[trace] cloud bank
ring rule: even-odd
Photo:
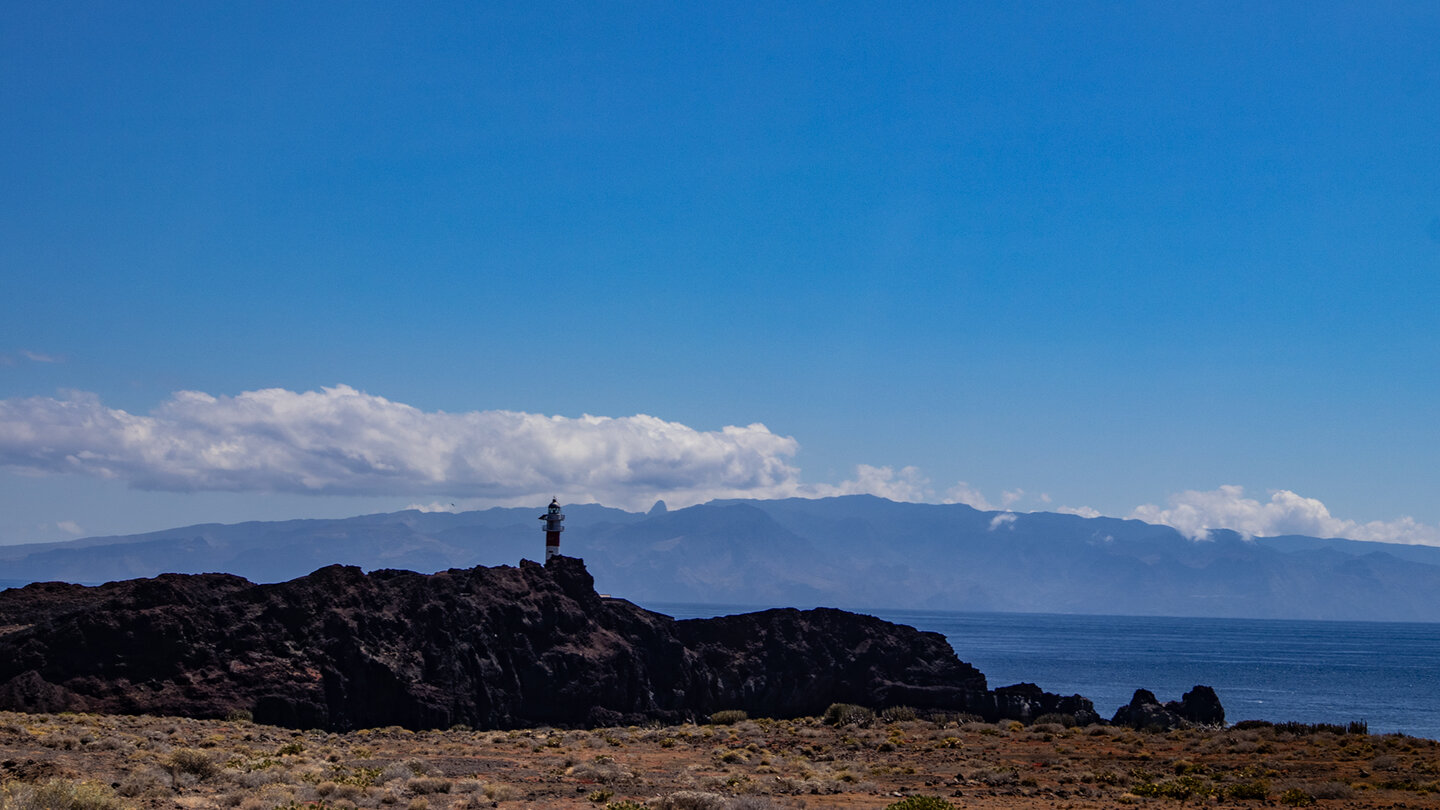
[[[309,392],[269,389],[218,397],[190,391],[178,392],[146,416],[107,407],[94,394],[0,400],[0,465],[37,473],[70,473],[121,479],[137,488],[178,492],[203,490],[362,495],[439,495],[521,503],[560,494],[571,501],[598,501],[624,507],[648,506],[659,496],[679,505],[723,497],[777,497],[801,492],[797,470],[788,462],[799,446],[793,438],[773,434],[761,423],[706,432],[650,416],[568,418],[507,411],[427,412],[342,385]]]
[[[1294,534],[1396,543],[1440,545],[1440,529],[1420,523],[1409,517],[1388,521],[1361,523],[1332,516],[1325,504],[1316,499],[1304,497],[1288,490],[1272,490],[1268,503],[1245,497],[1242,486],[1226,485],[1211,491],[1186,491],[1170,496],[1167,509],[1149,503],[1136,508],[1130,517],[1152,523],[1168,525],[1195,539],[1204,539],[1213,529],[1230,529],[1249,537]]]
[[[0,400],[0,467],[38,474],[80,474],[121,480],[135,488],[170,492],[214,491],[401,496],[437,499],[427,510],[530,504],[555,495],[569,502],[597,502],[632,510],[648,508],[658,498],[677,508],[718,498],[826,497],[864,493],[911,503],[936,500],[929,481],[918,468],[858,465],[853,477],[838,484],[806,484],[791,461],[799,448],[795,438],[774,434],[762,424],[705,431],[650,416],[568,418],[509,411],[429,412],[341,385],[310,392],[268,389],[220,397],[193,391],[178,392],[146,416],[106,407],[95,394]],[[1241,486],[1223,486],[1213,491],[1187,491],[1171,496],[1164,507],[1145,503],[1128,517],[1171,526],[1197,540],[1222,527],[1250,536],[1294,534],[1440,546],[1440,530],[1409,518],[1365,523],[1334,517],[1322,501],[1275,489],[1266,502],[1246,497]],[[1090,507],[1049,506],[1050,496],[1012,489],[993,501],[962,480],[942,493],[940,500],[1004,513],[991,528],[1005,526],[1022,501],[1057,512],[1097,518],[1102,513]]]

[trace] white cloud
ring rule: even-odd
[[[968,505],[980,511],[996,511],[997,507],[989,502],[981,492],[964,481],[958,482],[945,493],[944,503],[951,504],[958,503]]]
[[[84,530],[75,521],[69,520],[65,520],[57,522],[56,526],[59,530],[65,533],[76,536],[83,534]]]
[[[18,354],[0,353],[0,366],[17,366],[22,359],[37,363],[53,364],[64,362],[65,358],[61,356],[26,350],[20,350]]]
[[[1149,503],[1136,508],[1130,517],[1152,523],[1170,525],[1193,539],[1204,539],[1212,529],[1231,529],[1248,537],[1293,534],[1412,544],[1440,545],[1440,530],[1405,517],[1395,520],[1364,523],[1334,517],[1320,500],[1304,497],[1288,490],[1272,490],[1267,503],[1244,497],[1243,487],[1226,484],[1213,491],[1186,491],[1169,497],[1167,509]]]
[[[1094,518],[1102,516],[1101,512],[1089,506],[1072,507],[1066,506],[1061,506],[1054,509],[1056,513],[1075,515],[1085,518]]]
[[[794,494],[803,497],[826,497],[859,494],[870,494],[896,501],[913,502],[924,502],[930,495],[929,482],[917,467],[908,466],[896,471],[890,466],[879,467],[863,464],[856,466],[855,478],[833,485],[822,484],[812,485],[800,485]]]
[[[413,502],[406,506],[404,510],[413,510],[425,513],[441,512],[456,513],[467,511],[470,507],[453,502],[432,501],[428,503]]]
[[[1001,502],[1003,507],[1008,509],[1012,505],[1025,497],[1025,490],[1016,488],[1018,489],[1002,492]]]
[[[1012,512],[1003,512],[993,517],[989,524],[989,531],[993,531],[1002,526],[1009,526],[1017,520],[1016,514]]]
[[[650,416],[569,418],[508,411],[426,412],[342,385],[309,392],[269,389],[219,397],[192,391],[178,392],[147,416],[105,407],[94,394],[72,393],[66,399],[38,398],[0,400],[0,466],[41,473],[74,473],[120,479],[137,488],[170,491],[260,491],[329,494],[406,494],[474,498],[490,503],[525,503],[559,494],[570,501],[599,501],[624,507],[648,507],[659,496],[680,505],[721,497],[780,497],[803,493],[796,469],[788,463],[799,446],[793,438],[776,435],[760,424],[703,431]],[[887,468],[861,468],[854,489],[881,485]],[[888,486],[901,495],[919,472],[907,467]]]

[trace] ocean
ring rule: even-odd
[[[873,610],[871,615],[945,635],[960,657],[985,673],[991,688],[1026,681],[1056,693],[1085,695],[1107,719],[1140,688],[1150,689],[1162,702],[1177,699],[1197,683],[1214,687],[1231,723],[1246,719],[1338,723],[1366,720],[1372,733],[1398,733],[1440,739],[1440,624],[1223,619]],[[679,618],[700,618],[763,608],[719,605],[648,603],[643,606]]]

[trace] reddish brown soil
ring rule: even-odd
[[[371,807],[429,808],[510,807],[593,808],[627,799],[658,806],[724,807],[721,796],[736,808],[883,808],[908,794],[939,796],[962,808],[1102,808],[1123,805],[1179,806],[1185,805],[1274,806],[1313,799],[1318,807],[1393,808],[1440,807],[1440,742],[1394,735],[1290,734],[1272,729],[1140,732],[1116,728],[967,724],[962,727],[919,721],[832,728],[815,719],[592,730],[561,730],[409,732],[395,727],[344,734],[293,731],[248,723],[145,717],[0,713],[0,805],[20,805],[30,786],[56,780],[97,782],[133,808],[222,807],[261,810],[314,802],[330,808]],[[678,790],[715,794],[682,805]],[[1265,799],[1236,798],[1242,787],[1264,792]]]

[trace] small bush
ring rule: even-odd
[[[620,801],[606,803],[605,810],[648,810],[644,805],[631,800],[624,800]]]
[[[1326,732],[1338,735],[1349,733],[1366,733],[1364,732],[1350,732],[1351,728],[1358,724],[1353,722],[1348,726],[1326,723],[1304,723],[1292,721],[1272,724],[1275,731],[1288,733],[1297,736],[1309,736]],[[1236,728],[1259,728],[1262,721],[1245,721],[1236,724]],[[1357,725],[1368,730],[1368,726],[1362,721]]]
[[[917,719],[917,713],[915,709],[908,706],[901,705],[888,707],[882,710],[880,714],[881,719],[887,723],[912,721]]]
[[[679,791],[657,799],[653,805],[656,810],[725,810],[726,798],[719,794],[700,791]]]
[[[511,785],[500,783],[492,783],[485,785],[483,791],[485,796],[493,801],[508,801],[513,800],[519,797],[519,792]]]
[[[926,714],[926,719],[942,728],[953,726],[962,726],[968,723],[983,722],[983,718],[974,714],[942,711],[934,711]]]
[[[1235,723],[1232,728],[1240,731],[1262,729],[1272,729],[1275,727],[1272,722],[1261,720],[1244,720]]]
[[[1130,789],[1134,795],[1148,797],[1162,797],[1175,799],[1183,803],[1193,797],[1206,798],[1215,791],[1214,786],[1196,776],[1183,776],[1176,779],[1158,783],[1144,782],[1135,785]]]
[[[603,784],[621,781],[633,776],[608,756],[602,755],[592,761],[579,763],[567,769],[566,774],[580,780],[592,780]]]
[[[448,778],[424,776],[410,779],[407,783],[407,787],[414,793],[424,795],[429,794],[450,793],[452,784]]]
[[[834,703],[827,708],[822,721],[829,725],[836,726],[856,725],[865,726],[872,724],[875,718],[874,711],[866,707],[854,704]]]
[[[587,797],[589,801],[599,804],[599,803],[606,802],[613,797],[614,792],[606,789],[598,789],[589,793]]]
[[[189,774],[201,780],[211,777],[219,771],[219,767],[207,752],[195,749],[181,748],[172,752],[166,761],[166,768],[173,774]]]
[[[1231,784],[1225,787],[1223,793],[1228,798],[1236,800],[1265,800],[1270,794],[1270,785],[1265,779],[1256,780]]]
[[[105,785],[91,781],[76,782],[68,780],[58,779],[34,785],[17,784],[7,785],[0,792],[0,806],[8,810],[124,810],[127,806]]]
[[[885,810],[955,810],[955,806],[947,801],[935,796],[918,796],[910,796],[886,806]]]
[[[170,794],[173,781],[157,768],[150,767],[131,772],[122,778],[117,787],[117,793],[122,796],[131,798],[148,797],[162,797]]]
[[[1305,791],[1298,788],[1290,788],[1282,793],[1279,798],[1280,803],[1290,806],[1309,806],[1315,804],[1315,799]]]
[[[748,719],[748,715],[744,710],[731,710],[719,711],[709,716],[709,722],[718,725],[731,725]]]

